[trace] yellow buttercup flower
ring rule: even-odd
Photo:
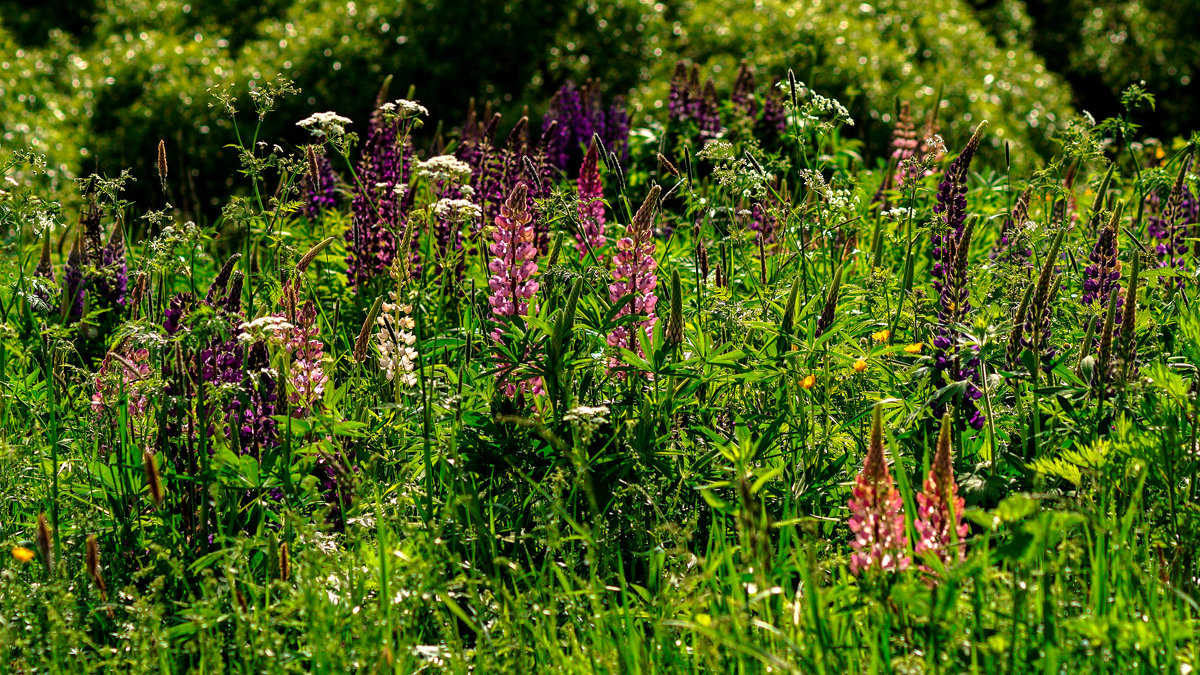
[[[890,330],[884,329],[877,332],[873,333],[871,337],[875,342],[880,343],[884,342],[888,340],[890,336]]]
[[[859,359],[854,362],[853,366],[854,372],[860,373],[864,372],[867,368],[867,362],[863,359]]]
[[[17,546],[12,548],[11,552],[13,557],[18,561],[23,563],[27,563],[33,560],[35,556],[35,552],[25,547]]]
[[[923,343],[919,342],[907,345],[904,349],[904,351],[911,354],[915,354],[920,353],[923,347]]]
[[[816,379],[815,374],[809,374],[802,380],[801,384],[802,388],[806,389],[810,389],[816,384]]]

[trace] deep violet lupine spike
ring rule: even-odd
[[[787,128],[786,109],[784,105],[783,93],[778,88],[779,81],[777,80],[768,91],[764,99],[762,119],[761,124],[765,132],[773,135],[777,138],[782,137]]]
[[[580,231],[575,234],[577,251],[582,259],[591,251],[598,262],[602,260],[601,252],[606,242],[604,231],[605,223],[605,211],[603,201],[603,193],[599,163],[599,150],[594,138],[583,160],[577,184],[578,199],[577,210]]]
[[[700,139],[704,141],[719,136],[722,130],[722,124],[720,116],[720,111],[713,80],[709,78],[706,82],[702,96],[702,101],[697,113],[697,121]]]
[[[606,134],[604,138],[606,146],[622,161],[627,161],[629,156],[630,118],[624,97],[616,96],[608,109],[606,119]],[[589,139],[581,139],[585,144]]]
[[[100,265],[96,269],[96,275],[91,284],[95,291],[95,296],[102,306],[112,308],[125,307],[128,281],[128,268],[126,259],[123,226],[118,222],[106,246],[102,249]]]
[[[998,239],[989,253],[989,259],[1004,263],[1019,264],[1026,267],[1032,267],[1031,259],[1033,252],[1029,247],[1020,241],[1021,232],[1028,220],[1028,209],[1031,190],[1026,188],[1018,197],[1009,215],[1002,226]]]
[[[1121,263],[1118,259],[1118,246],[1117,227],[1121,214],[1121,205],[1118,204],[1106,226],[1100,231],[1097,241],[1088,257],[1089,264],[1084,271],[1084,276],[1082,302],[1086,304],[1097,303],[1102,307],[1107,306],[1109,295],[1114,292],[1120,294]]]
[[[97,267],[101,264],[102,252],[102,211],[96,203],[92,202],[84,208],[81,214],[80,226],[84,239],[84,249],[85,257],[92,267]]]
[[[172,296],[168,302],[168,306],[164,312],[163,327],[168,336],[176,335],[183,326],[183,321],[194,301],[194,297],[189,291]]]
[[[675,67],[674,74],[671,80],[667,105],[669,122],[683,122],[689,117],[689,99],[688,72],[687,65],[682,61],[677,61]]]
[[[644,201],[627,228],[625,236],[617,242],[617,252],[613,258],[614,268],[612,272],[613,282],[609,286],[610,301],[615,302],[627,295],[632,295],[632,300],[624,305],[617,316],[639,315],[647,317],[637,323],[634,331],[624,325],[616,327],[607,338],[608,346],[625,348],[640,355],[643,354],[638,331],[648,338],[657,320],[655,312],[657,278],[653,230],[661,188],[655,184],[649,191]],[[622,372],[613,370],[622,362],[613,356],[609,363],[609,371],[620,378]]]
[[[935,455],[928,474],[923,484],[923,491],[917,495],[917,514],[913,524],[917,537],[913,550],[918,554],[931,553],[939,558],[944,565],[964,558],[964,550],[961,544],[970,529],[963,520],[965,501],[959,494],[954,476],[951,446],[951,416],[947,413],[943,418]]]
[[[224,303],[226,296],[228,282],[236,264],[241,257],[241,253],[235,253],[228,258],[211,283],[204,300],[205,304],[212,306],[216,306]]]
[[[894,572],[906,570],[912,562],[907,553],[908,543],[903,512],[903,500],[895,486],[884,457],[881,409],[877,405],[874,410],[869,448],[862,471],[857,475],[848,506],[850,514],[848,524],[854,535],[850,565],[852,574],[859,575],[872,571]]]
[[[1195,209],[1195,200],[1186,182],[1186,177],[1191,165],[1192,158],[1189,154],[1183,158],[1175,182],[1164,207],[1161,220],[1149,228],[1150,233],[1160,239],[1160,243],[1155,247],[1160,259],[1158,264],[1160,268],[1171,266],[1181,270],[1185,267],[1183,256],[1189,248],[1185,239],[1190,223],[1187,218]],[[1184,280],[1180,277],[1175,283],[1177,288],[1183,288]],[[1165,285],[1171,282],[1169,277],[1161,277],[1159,282]]]
[[[237,408],[236,420],[240,439],[242,452],[259,458],[263,449],[274,447],[277,441],[275,416],[277,398],[275,377],[270,367],[270,360],[266,342],[258,341],[251,344],[246,351],[245,361],[246,379],[243,384],[243,389],[246,393],[245,402]]]
[[[735,109],[752,119],[757,116],[758,108],[755,98],[756,83],[753,71],[746,61],[742,61],[739,68],[731,94],[731,101]]]
[[[304,214],[311,219],[318,218],[323,211],[336,206],[336,185],[337,179],[332,162],[325,155],[315,154],[317,173],[306,177],[304,184],[305,191],[303,202]]]
[[[82,237],[77,235],[64,267],[64,300],[67,313],[66,317],[70,323],[79,320],[82,316],[85,303],[85,287],[84,270],[85,258]]]

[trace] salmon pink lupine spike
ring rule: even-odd
[[[914,526],[918,537],[914,549],[916,553],[934,553],[944,564],[963,558],[963,548],[960,544],[968,532],[968,526],[963,521],[964,499],[959,496],[954,476],[951,446],[952,416],[948,412],[943,418],[935,455],[921,493],[916,496],[918,511]]]
[[[577,250],[581,258],[585,258],[590,250],[597,260],[601,260],[600,252],[605,242],[604,228],[605,224],[605,215],[602,186],[599,165],[599,154],[596,139],[593,138],[584,157],[577,184],[578,198],[577,208],[580,231],[575,235]]]
[[[533,215],[527,205],[528,186],[520,181],[514,188],[495,218],[495,228],[489,250],[493,257],[488,267],[492,275],[488,283],[492,294],[489,300],[496,325],[491,334],[494,340],[500,341],[503,335],[502,324],[516,317],[524,317],[536,311],[535,295],[540,284],[531,277],[538,272],[536,237]],[[507,396],[516,396],[519,391],[540,394],[542,390],[541,378],[531,378],[519,383],[504,377],[500,385]]]
[[[855,479],[855,484],[848,505],[850,516],[848,523],[854,535],[850,565],[852,574],[860,575],[870,570],[893,572],[907,569],[911,562],[907,552],[908,544],[901,496],[895,486],[884,458],[884,450],[881,409],[877,404],[874,410],[869,449],[862,470]]]
[[[661,188],[655,184],[651,189],[627,229],[625,236],[617,242],[618,252],[614,255],[613,283],[609,285],[610,301],[616,302],[626,295],[632,295],[632,300],[621,308],[618,316],[640,315],[646,318],[638,322],[635,331],[624,325],[615,327],[606,340],[610,346],[616,348],[626,348],[642,356],[642,348],[637,335],[639,331],[648,338],[657,320],[655,312],[657,279],[653,229]],[[610,372],[619,365],[620,360],[613,357],[609,364]]]

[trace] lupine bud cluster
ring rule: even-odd
[[[579,231],[575,234],[577,251],[582,259],[590,253],[599,261],[601,257],[601,252],[606,242],[605,231],[605,212],[599,164],[599,154],[597,145],[593,139],[584,157],[577,184]]]
[[[870,571],[896,572],[906,570],[912,562],[909,556],[902,497],[896,488],[884,457],[884,449],[881,410],[876,406],[873,418],[869,448],[863,467],[855,479],[851,497],[848,503],[849,517],[848,524],[854,536],[851,546],[850,570],[854,575],[861,575]]]
[[[1084,269],[1084,277],[1082,302],[1086,304],[1097,303],[1102,307],[1107,305],[1110,294],[1121,292],[1121,263],[1118,259],[1117,226],[1118,212],[1101,231],[1088,259],[1090,264]],[[1118,297],[1118,310],[1121,300]]]
[[[943,418],[935,455],[921,493],[916,496],[917,510],[914,526],[917,536],[913,550],[918,554],[931,553],[946,564],[964,557],[963,547],[954,545],[963,542],[969,530],[963,519],[965,500],[958,495],[958,489],[954,476],[950,440],[951,418],[948,413]]]

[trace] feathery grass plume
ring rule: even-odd
[[[90,534],[86,541],[86,547],[85,560],[87,573],[102,594],[106,592],[106,584],[100,566],[98,541],[95,534]]]
[[[611,274],[614,281],[609,286],[609,299],[614,303],[626,295],[633,295],[632,300],[624,305],[617,316],[639,315],[646,317],[638,322],[634,330],[624,325],[618,326],[608,335],[607,342],[610,347],[624,347],[637,354],[643,355],[641,344],[637,335],[639,331],[648,338],[657,319],[655,314],[657,277],[653,231],[661,188],[657,185],[653,185],[628,227],[625,236],[616,243],[618,251],[613,258],[614,268]],[[609,362],[610,373],[620,364],[620,360],[614,356]]]
[[[291,558],[288,543],[285,541],[279,543],[278,556],[278,567],[279,579],[284,582],[289,581],[291,569]]]
[[[846,263],[842,263],[836,271],[833,279],[829,286],[825,302],[821,313],[817,321],[814,337],[820,337],[831,327],[834,321],[836,309],[840,293],[840,288]]]
[[[601,251],[607,241],[604,233],[605,215],[599,161],[599,153],[596,139],[593,137],[585,155],[580,170],[577,185],[578,202],[577,209],[580,231],[575,234],[577,250],[581,259],[591,251],[598,262],[602,260]]]
[[[1138,251],[1134,248],[1132,268],[1128,287],[1124,300],[1124,314],[1121,321],[1121,332],[1118,347],[1118,358],[1113,367],[1120,367],[1119,380],[1124,383],[1137,373],[1136,359],[1137,353],[1136,335],[1137,291],[1141,265],[1141,259]]]
[[[336,239],[332,236],[326,238],[312,247],[304,256],[302,256],[295,266],[295,273],[299,275],[303,274],[306,270],[309,264],[327,247]]]
[[[383,296],[378,296],[373,303],[363,323],[354,345],[353,356],[357,363],[362,363],[366,360],[368,345],[370,344],[372,331],[380,312]]]
[[[51,573],[53,569],[53,534],[46,518],[45,512],[40,512],[37,519],[35,538],[36,546],[47,574]]]
[[[889,572],[906,570],[912,561],[907,554],[908,542],[905,527],[902,498],[885,463],[881,408],[877,403],[874,409],[869,448],[862,470],[856,477],[848,507],[850,514],[848,524],[854,535],[850,565],[852,573],[859,576],[872,570]]]
[[[168,175],[168,165],[165,145],[165,141],[160,139],[157,148],[157,169],[161,184],[164,191],[166,190],[166,183]]]
[[[1122,213],[1123,204],[1118,202],[1107,224],[1101,231],[1089,257],[1090,265],[1085,268],[1084,275],[1082,302],[1086,304],[1096,303],[1102,306],[1106,305],[1110,293],[1120,294],[1121,263],[1118,258],[1117,226]]]
[[[918,554],[933,553],[945,564],[964,558],[964,548],[959,545],[968,533],[968,525],[962,520],[966,502],[959,495],[954,476],[951,443],[952,416],[947,412],[943,417],[935,455],[921,492],[916,497],[918,512],[914,521],[914,528],[918,537],[913,550]]]
[[[144,448],[142,454],[143,468],[151,500],[156,507],[161,506],[164,498],[164,492],[162,479],[154,455],[150,452],[149,448]]]
[[[664,334],[664,340],[668,345],[677,346],[683,343],[683,302],[680,276],[678,270],[673,269],[671,279],[671,294],[669,306],[669,313]]]

